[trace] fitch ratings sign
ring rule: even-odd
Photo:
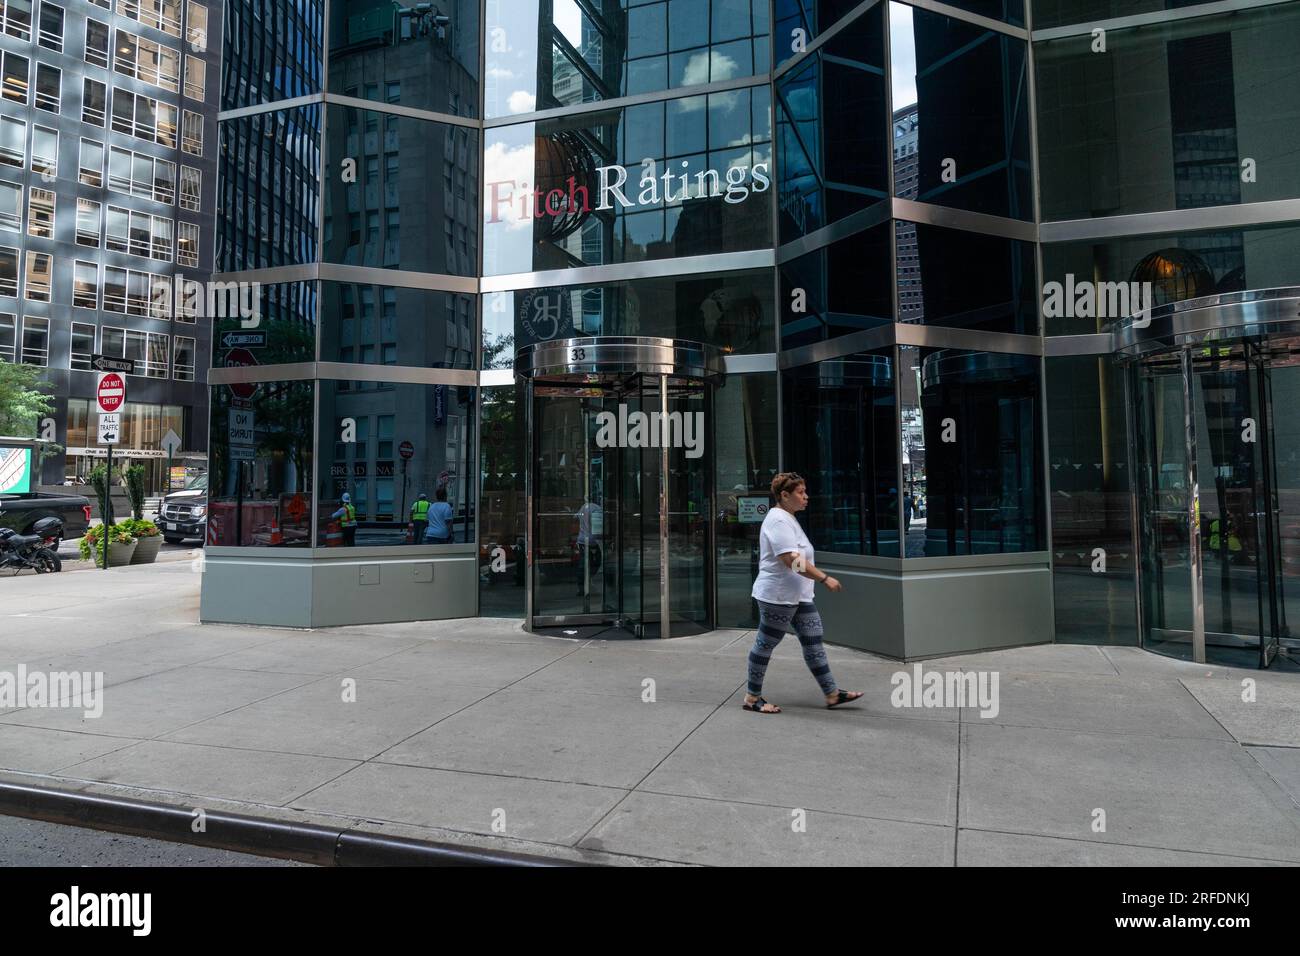
[[[116,372],[103,372],[97,376],[96,397],[99,412],[106,414],[117,413],[125,402],[126,392],[125,380],[122,375]]]

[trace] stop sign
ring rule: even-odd
[[[225,368],[251,367],[259,364],[252,352],[244,348],[235,348],[227,352],[223,364]],[[233,395],[242,399],[250,399],[258,389],[258,383],[228,383],[228,387]]]
[[[403,441],[399,446],[399,454],[404,459],[410,459],[413,457],[415,449],[413,444],[409,441]]]
[[[113,413],[118,411],[124,403],[126,392],[126,388],[124,380],[120,374],[115,372],[108,372],[98,375],[96,394],[97,403],[100,411],[104,413]]]

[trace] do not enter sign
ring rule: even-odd
[[[402,441],[399,446],[399,453],[402,458],[408,460],[413,457],[415,450],[414,445],[409,441]]]
[[[227,353],[223,362],[225,368],[249,367],[259,365],[258,361],[250,350],[243,348],[234,348]],[[249,399],[256,393],[259,383],[228,383],[228,387],[233,395],[242,399]]]
[[[111,414],[119,411],[124,403],[126,395],[126,387],[124,379],[119,373],[113,372],[99,374],[97,381],[96,396],[99,412]]]

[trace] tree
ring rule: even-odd
[[[24,364],[13,364],[0,359],[0,434],[15,437],[38,437],[38,423],[41,418],[52,413],[54,409],[53,398],[39,390],[48,385],[40,377],[44,370],[36,366]]]

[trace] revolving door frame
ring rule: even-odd
[[[525,465],[525,629],[531,631],[554,624],[603,622],[608,618],[603,612],[561,615],[540,625],[536,605],[537,492],[535,470],[539,465],[539,438],[535,412],[538,386],[566,388],[605,387],[611,379],[636,377],[640,382],[658,378],[660,420],[667,420],[672,380],[700,387],[704,400],[704,440],[710,452],[705,475],[705,593],[708,627],[717,626],[717,602],[714,512],[716,464],[713,460],[714,388],[726,372],[721,352],[709,345],[673,339],[625,336],[596,336],[539,342],[519,348],[515,357],[515,372],[526,379],[525,433],[528,437],[528,455]],[[671,508],[669,481],[671,448],[662,442],[659,451],[659,637],[672,637],[670,532]],[[635,629],[636,637],[644,636],[644,620]],[[619,615],[623,612],[620,582]]]

